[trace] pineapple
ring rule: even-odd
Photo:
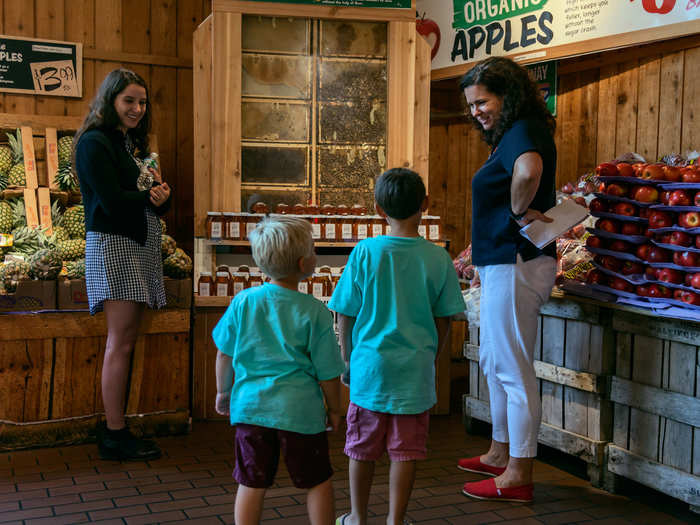
[[[26,211],[23,197],[16,199],[12,199],[8,201],[12,209],[13,219],[13,229],[22,227],[27,226]]]
[[[72,162],[72,156],[73,136],[67,135],[69,136],[64,136],[59,139],[57,144],[58,154],[59,167],[66,166],[66,165],[70,166]]]
[[[69,164],[63,166],[59,168],[55,177],[55,181],[57,185],[61,191],[66,191],[73,192],[78,190],[78,185],[72,171],[71,165]]]
[[[69,235],[65,228],[61,226],[53,228],[52,242],[57,243],[61,241],[66,241],[70,239]]]
[[[192,260],[182,249],[176,248],[175,252],[164,259],[163,264],[163,270],[165,275],[174,278],[185,278],[191,275],[192,269]]]
[[[15,136],[9,133],[7,135],[13,155],[13,164],[8,173],[8,186],[26,186],[26,177],[23,159],[22,139],[21,132],[18,128]]]
[[[171,237],[167,235],[161,235],[161,247],[162,257],[165,258],[174,253],[176,249],[176,244],[175,240]]]
[[[65,263],[66,277],[70,279],[80,279],[85,277],[85,259],[84,258],[73,261],[66,261]]]
[[[0,284],[7,293],[14,293],[17,287],[17,283],[22,280],[28,280],[30,266],[27,262],[21,261],[12,261],[0,267]]]
[[[0,173],[6,175],[7,175],[13,164],[13,150],[8,146],[4,145],[0,145]]]
[[[28,256],[41,249],[47,247],[47,241],[46,237],[41,230],[25,226],[14,229],[12,232],[14,238],[13,243],[12,252],[25,256]]]
[[[4,200],[0,202],[0,233],[10,233],[13,228],[14,220],[13,211],[12,207],[9,202]]]
[[[30,266],[29,273],[30,277],[41,280],[55,280],[62,268],[62,262],[55,250],[45,248],[39,250],[30,256],[28,261]]]
[[[73,261],[85,257],[85,239],[69,239],[69,240],[57,242],[56,247],[59,257],[64,261]]]
[[[63,216],[63,222],[62,224],[68,233],[71,239],[84,239],[86,234],[85,229],[84,209],[83,205],[77,205],[67,209]]]
[[[159,217],[159,221],[161,226],[161,234],[165,234],[167,232],[167,228],[166,223],[163,219]]]
[[[9,178],[7,173],[4,173],[0,172],[0,191],[6,189],[9,183]]]

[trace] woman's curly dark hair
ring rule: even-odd
[[[493,94],[503,98],[503,104],[501,114],[492,129],[484,130],[477,120],[468,112],[468,116],[475,128],[481,132],[486,143],[492,147],[498,144],[507,130],[512,126],[515,121],[522,119],[540,120],[547,126],[553,136],[556,126],[556,121],[547,108],[535,82],[531,80],[526,69],[506,57],[490,57],[476,65],[463,76],[460,82],[460,88],[463,92],[468,86],[480,85]]]
[[[120,125],[120,119],[114,107],[114,102],[118,94],[131,84],[136,84],[146,89],[146,108],[143,116],[137,126],[127,132],[141,157],[144,157],[149,154],[149,140],[148,135],[151,128],[151,106],[146,84],[142,77],[131,70],[120,68],[112,71],[105,77],[89,107],[89,111],[80,128],[74,137],[73,146],[74,152],[81,136],[86,132],[94,128],[115,129]]]

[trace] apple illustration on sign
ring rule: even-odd
[[[418,13],[417,13],[416,29],[419,34],[425,38],[428,43],[432,46],[431,51],[431,61],[435,57],[439,49],[441,39],[441,35],[439,25],[433,20],[425,18],[425,12],[421,18],[418,18]]]

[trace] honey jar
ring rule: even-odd
[[[210,211],[207,212],[206,227],[208,238],[214,240],[221,240],[223,237],[223,230],[224,222],[223,217],[221,212],[216,212]]]
[[[318,204],[308,204],[306,207],[306,214],[313,215],[318,215],[321,213],[320,208]]]
[[[326,281],[327,283],[327,278],[325,274],[315,273],[312,277],[312,292],[313,296],[319,299],[326,296],[327,292],[327,288]]]
[[[278,203],[274,211],[278,214],[289,214],[290,212],[290,207],[288,204],[282,203]]]
[[[432,241],[436,241],[441,239],[441,235],[440,218],[436,216],[426,216],[427,221],[428,239]]]
[[[312,231],[312,238],[315,240],[320,240],[322,237],[322,230],[323,216],[317,215],[307,216],[310,220]]]
[[[322,239],[325,240],[333,241],[338,238],[337,231],[337,219],[334,215],[335,211],[335,207],[331,205],[324,205],[322,208],[322,212],[324,216],[323,223]]]
[[[384,235],[384,226],[386,223],[382,217],[378,216],[372,216],[371,221],[371,237],[378,237]]]
[[[301,293],[309,294],[309,285],[308,280],[304,279],[298,282],[298,291]]]
[[[230,240],[241,240],[241,215],[231,212],[225,212],[224,215],[228,220],[224,234],[224,238]]]
[[[230,296],[230,277],[228,271],[217,271],[216,273],[215,288],[216,296]]]
[[[248,287],[248,273],[246,273],[239,271],[233,273],[232,280],[232,294],[234,296]]]
[[[293,205],[292,209],[292,213],[296,215],[306,215],[307,213],[307,206],[301,203],[298,203]]]
[[[198,282],[198,293],[200,297],[208,297],[212,296],[213,281],[211,272],[201,272]]]
[[[251,209],[252,213],[261,214],[265,214],[269,213],[269,210],[267,204],[263,202],[258,202],[253,205]]]
[[[251,288],[263,285],[263,281],[262,274],[258,273],[250,273],[250,275],[248,281],[248,287]]]

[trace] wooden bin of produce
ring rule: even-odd
[[[107,331],[103,313],[93,316],[79,312],[58,312],[54,313],[0,315],[0,407],[0,449],[4,450],[77,443],[94,439],[95,426],[103,417],[100,377]],[[132,428],[147,434],[166,434],[187,431],[189,427],[190,327],[190,311],[183,309],[145,311],[133,356],[126,409]]]
[[[613,473],[636,481],[688,503],[695,512],[700,511],[700,323],[695,322],[661,318],[622,311],[612,311],[612,326],[616,333],[616,362],[614,375],[611,380],[609,397],[614,404],[614,423],[612,441],[608,447],[607,467]]]
[[[553,298],[541,309],[535,355],[535,369],[540,387],[542,406],[542,422],[538,438],[540,443],[578,457],[587,463],[589,476],[594,485],[605,485],[605,446],[612,437],[612,415],[611,404],[606,398],[606,377],[613,372],[615,349],[611,330],[603,321],[600,306],[563,299]],[[469,394],[464,397],[464,412],[468,428],[472,418],[491,422],[487,383],[479,365],[478,327],[470,325],[468,342],[464,344],[464,354],[469,361]]]

